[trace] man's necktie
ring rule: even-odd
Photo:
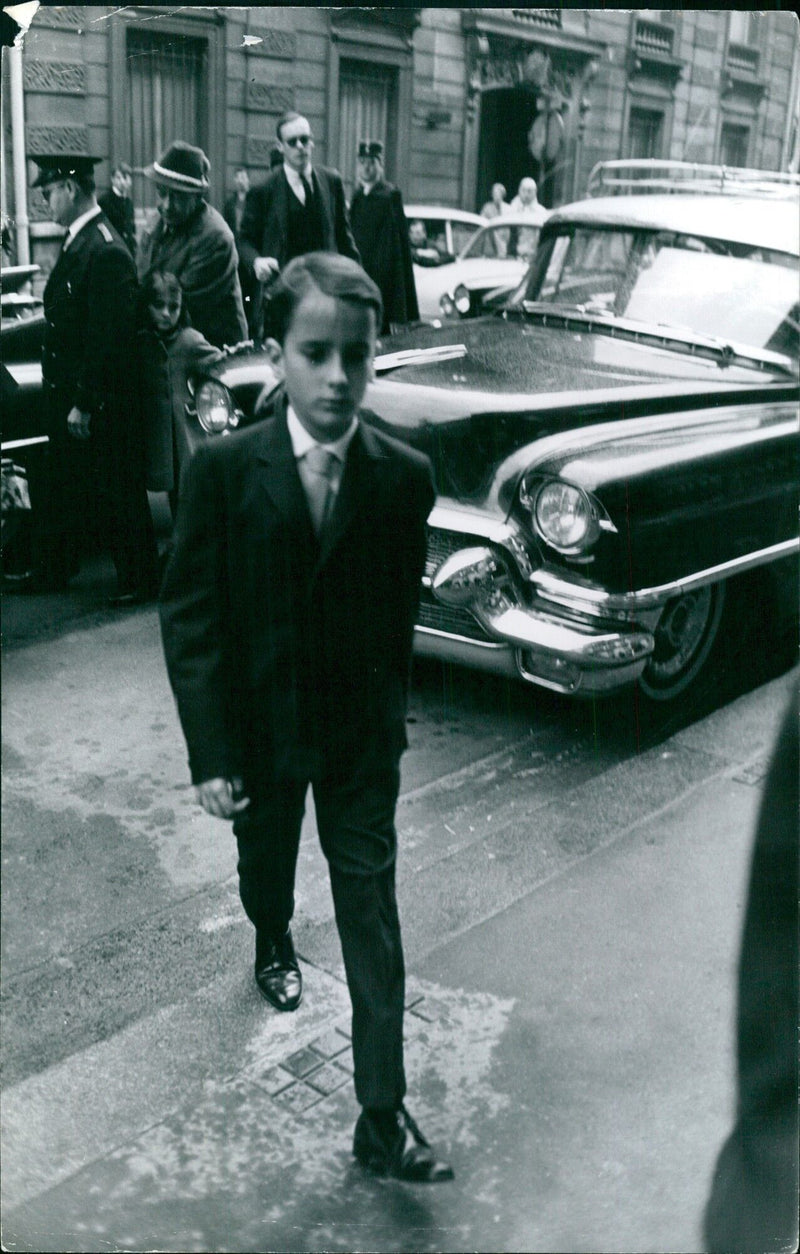
[[[313,192],[310,180],[301,174],[301,181],[304,191],[305,198],[304,202],[306,206],[310,206],[313,199]]]
[[[334,500],[331,480],[337,458],[335,454],[316,444],[305,454],[304,462],[307,473],[305,485],[310,510],[315,532],[319,538],[323,534]]]

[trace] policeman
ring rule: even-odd
[[[32,158],[40,168],[33,186],[40,188],[53,220],[67,231],[44,292],[45,327],[42,366],[50,442],[36,557],[36,587],[44,591],[63,589],[79,569],[86,533],[94,516],[109,545],[117,573],[117,591],[110,603],[123,607],[151,598],[156,592],[157,554],[144,477],[144,445],[134,355],[136,275],[133,260],[121,237],[100,210],[95,197],[94,167],[101,158],[62,154]]]

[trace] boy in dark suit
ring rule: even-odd
[[[427,459],[368,426],[358,411],[369,379],[382,310],[380,292],[358,264],[336,254],[316,252],[290,262],[278,281],[271,301],[269,350],[284,381],[266,422],[198,449],[183,483],[174,550],[162,591],[162,627],[168,668],[189,750],[190,767],[200,803],[210,814],[235,820],[242,903],[256,930],[255,979],[264,997],[280,1011],[294,1011],[302,996],[302,979],[290,932],[300,828],[308,784],[312,784],[321,844],[329,865],[334,904],[352,1005],[355,1090],[362,1109],[355,1131],[354,1155],[369,1170],[407,1180],[434,1181],[452,1178],[406,1112],[403,1060],[404,966],[395,894],[395,809],[399,786],[399,759],[406,745],[405,718],[413,630],[426,546],[426,520],[435,498]]]

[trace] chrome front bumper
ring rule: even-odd
[[[539,595],[536,588],[536,572],[520,536],[510,526],[487,520],[479,515],[438,506],[431,518],[433,537],[423,590],[423,604],[415,636],[415,650],[422,655],[435,656],[518,678],[561,692],[586,695],[617,690],[638,678],[655,646],[652,629],[659,614],[644,614],[635,621],[617,614],[611,621],[587,603],[587,613],[581,613],[579,588],[570,603],[558,604],[557,600]],[[442,622],[437,607],[444,611]]]

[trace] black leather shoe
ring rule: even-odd
[[[299,1005],[302,995],[302,978],[296,956],[290,930],[278,942],[257,934],[256,945],[255,980],[262,995],[279,1011],[294,1011]]]
[[[397,1111],[377,1111],[363,1110],[357,1122],[354,1135],[353,1153],[358,1162],[373,1175],[388,1176],[407,1182],[433,1183],[449,1181],[454,1178],[452,1167],[447,1163],[438,1159],[433,1149],[405,1108],[401,1106]]]

